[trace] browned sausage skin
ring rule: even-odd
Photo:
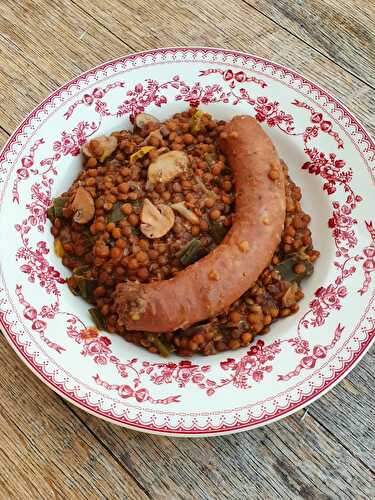
[[[252,286],[262,271],[269,263],[280,240],[285,217],[285,198],[284,177],[279,158],[271,140],[254,118],[247,116],[236,116],[226,125],[221,146],[233,171],[236,193],[234,221],[230,230],[221,244],[208,255],[179,273],[172,279],[147,284],[135,283],[122,283],[118,285],[114,294],[116,310],[121,320],[128,330],[143,330],[151,332],[168,332],[183,328],[216,315],[227,308]]]

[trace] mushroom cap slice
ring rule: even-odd
[[[96,158],[99,162],[103,162],[107,158],[114,152],[117,147],[118,143],[118,139],[114,136],[99,136],[86,143],[82,146],[82,150],[84,154],[88,157],[92,157]]]
[[[151,163],[148,169],[148,180],[154,184],[159,182],[166,183],[170,181],[185,170],[188,166],[189,160],[188,155],[182,151],[170,151],[159,156],[155,161]]]
[[[140,228],[141,232],[148,238],[152,239],[159,238],[168,233],[173,226],[175,221],[175,216],[173,210],[169,207],[165,205],[160,205],[157,207],[149,200],[145,198],[142,208],[140,216],[142,222]]]
[[[88,222],[94,217],[95,211],[95,207],[93,198],[89,192],[80,186],[77,191],[73,200],[71,207],[75,213],[72,219],[77,223],[84,224]]]

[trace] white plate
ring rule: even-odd
[[[131,428],[157,433],[184,436],[224,434],[263,425],[290,414],[315,400],[345,376],[366,351],[374,338],[375,229],[374,202],[375,145],[363,127],[338,101],[316,85],[289,69],[251,55],[210,48],[173,48],[140,53],[110,62],[87,72],[60,88],[37,107],[18,128],[9,140],[0,156],[0,210],[1,248],[0,319],[7,339],[26,364],[48,385],[64,397],[97,416]],[[130,126],[131,115],[144,110],[163,120],[186,107],[198,104],[217,118],[228,119],[237,113],[253,114],[262,123],[290,168],[293,179],[302,187],[303,207],[313,216],[311,225],[315,246],[321,253],[314,275],[304,283],[304,296],[299,313],[272,326],[270,333],[257,340],[251,348],[205,358],[198,356],[185,361],[173,356],[168,362],[113,335],[97,333],[91,326],[86,303],[71,294],[61,278],[69,275],[53,251],[53,243],[45,213],[51,199],[69,186],[80,168],[79,148],[87,138]]]

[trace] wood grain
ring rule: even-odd
[[[38,2],[10,0],[6,2],[0,2],[0,48],[0,100],[1,104],[0,125],[10,133],[29,111],[58,87],[83,71],[105,60],[121,55],[130,50],[113,35],[104,30],[87,15],[82,16],[82,11],[67,1],[43,0]],[[33,19],[33,24],[23,22],[25,18]]]
[[[194,491],[194,498],[201,499],[220,498],[303,499],[373,499],[375,462],[374,453],[375,432],[372,417],[375,413],[375,405],[372,388],[375,372],[375,353],[373,349],[339,386],[308,408],[270,426],[241,434],[193,441],[162,437],[149,436],[113,426],[79,410],[73,409],[92,431],[134,475],[139,483],[148,485],[150,495],[154,498],[186,498],[186,492]],[[154,457],[165,466],[162,474],[154,474],[148,463],[149,457]],[[126,449],[123,445],[124,441],[129,445]]]
[[[281,26],[316,50],[325,55],[343,68],[375,88],[375,46],[374,42],[375,20],[375,4],[373,0],[332,0],[328,2],[324,0],[307,0],[301,1],[279,0],[275,2],[267,0],[243,0],[249,5],[255,8],[272,20],[276,24]]]
[[[4,145],[9,136],[8,135],[0,126],[0,141],[1,147],[2,147],[3,143]]]
[[[0,342],[0,426],[0,498],[5,499],[49,499],[124,498],[124,483],[129,497],[140,499],[148,498],[144,491],[118,461],[98,441],[81,421],[77,419],[64,401],[30,373],[29,369],[21,362],[1,335]]]
[[[0,395],[0,498],[93,498],[215,499],[219,498],[250,499],[358,499],[374,497],[374,413],[373,382],[375,374],[375,354],[373,349],[339,386],[309,408],[268,427],[236,435],[209,439],[181,440],[141,434],[110,425],[66,403],[31,375],[1,337],[0,342]],[[215,0],[155,0],[151,3],[141,0],[9,0],[0,3],[0,146],[7,136],[33,107],[61,84],[87,69],[104,61],[135,51],[163,46],[184,45],[220,46],[251,52],[289,66],[321,84],[340,99],[375,133],[373,92],[375,57],[374,1],[360,0],[309,0],[305,1],[231,0],[222,3]]]

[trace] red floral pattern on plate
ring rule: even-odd
[[[16,170],[16,178],[14,182],[12,191],[13,197],[13,201],[19,203],[18,183],[22,181],[29,178],[31,174],[37,175],[39,171],[34,168],[34,161],[35,155],[39,147],[44,143],[44,139],[37,139],[29,151],[29,154],[21,159],[21,167]]]
[[[117,109],[117,116],[129,115],[131,122],[137,113],[144,112],[152,103],[159,107],[167,102],[167,97],[161,93],[169,87],[176,91],[175,100],[183,100],[194,106],[221,102],[228,103],[231,97],[234,106],[244,101],[254,108],[256,119],[272,127],[277,127],[286,134],[302,137],[305,152],[310,160],[302,165],[302,169],[307,170],[312,174],[321,176],[325,181],[323,188],[329,196],[335,193],[338,185],[343,187],[349,194],[344,205],[340,206],[337,201],[333,202],[334,212],[327,225],[333,229],[333,237],[337,248],[336,257],[344,256],[346,261],[334,263],[340,273],[334,283],[316,290],[315,297],[310,303],[310,309],[304,314],[299,323],[297,333],[299,341],[303,342],[301,335],[301,328],[317,327],[323,325],[330,312],[341,308],[340,302],[347,294],[347,289],[341,283],[355,272],[355,266],[345,267],[354,257],[349,257],[349,248],[354,248],[358,242],[351,227],[358,222],[349,215],[361,200],[360,196],[356,196],[350,186],[352,170],[344,170],[345,161],[336,158],[335,153],[330,153],[328,158],[315,147],[309,148],[307,143],[318,136],[320,131],[333,137],[339,148],[343,148],[343,141],[338,134],[332,130],[332,123],[324,118],[323,114],[301,101],[293,100],[292,105],[308,110],[313,126],[309,126],[302,132],[296,133],[292,115],[284,112],[277,101],[270,101],[265,95],[252,99],[245,88],[239,88],[240,97],[231,90],[224,92],[222,86],[216,84],[204,86],[199,82],[189,85],[176,74],[171,80],[161,84],[149,78],[145,83],[137,83],[132,90],[126,91],[126,97]],[[53,142],[54,156],[41,161],[41,165],[48,165],[49,169],[42,174],[44,185],[48,187],[53,183],[53,179],[47,179],[47,174],[58,174],[52,164],[63,155],[77,156],[88,135],[85,130],[91,128],[90,136],[100,128],[102,118],[112,115],[106,102],[102,100],[109,91],[116,88],[125,88],[124,82],[116,82],[104,89],[96,88],[92,94],[87,94],[80,100],[75,102],[64,116],[68,120],[79,105],[92,106],[95,102],[95,111],[101,116],[97,126],[94,121],[91,126],[86,122],[79,122],[77,127],[73,128],[71,133],[63,131],[61,140]],[[249,388],[246,380],[250,378],[258,382],[262,380],[265,372],[272,372],[272,364],[255,369],[248,352],[238,363],[233,362],[240,375],[229,379],[223,378],[218,382],[210,379],[206,382],[201,382],[198,386],[205,389],[208,396],[214,395],[216,390],[231,383],[236,387]],[[227,71],[221,74],[232,90],[233,75]],[[97,364],[106,364],[104,351],[93,358]],[[29,279],[33,280],[35,275],[33,266],[23,266],[23,272],[29,272]],[[89,343],[86,348],[98,347],[102,346],[100,338]],[[200,76],[206,76],[218,71],[201,71]],[[41,195],[39,184],[34,184],[33,190]],[[237,76],[236,81],[248,82],[247,78]],[[295,342],[295,339],[285,339],[281,342]],[[43,202],[49,201],[50,197],[44,195]],[[300,371],[296,368],[292,373],[297,376]],[[26,246],[18,251],[21,253],[28,250]],[[220,364],[224,371],[228,365]],[[32,205],[25,205],[30,211]],[[45,281],[40,281],[41,286],[45,285]],[[277,347],[282,343],[277,340]],[[86,355],[85,349],[81,354]],[[349,247],[344,246],[345,241]],[[101,385],[106,386],[102,380]]]
[[[364,276],[364,280],[362,286],[358,291],[359,295],[363,295],[368,292],[372,277],[371,278],[371,273],[375,271],[375,230],[372,222],[365,221],[366,227],[371,237],[371,244],[364,249],[361,255],[356,256],[355,258],[357,261],[362,260],[364,261],[362,265]]]
[[[222,75],[224,81],[228,83],[230,88],[234,88],[239,82],[240,84],[247,83],[253,83],[258,85],[263,88],[267,86],[266,82],[253,76],[249,76],[243,71],[239,71],[235,72],[231,69],[226,70],[215,68],[207,70],[202,70],[198,73],[200,77],[209,75],[214,74],[218,74]]]

